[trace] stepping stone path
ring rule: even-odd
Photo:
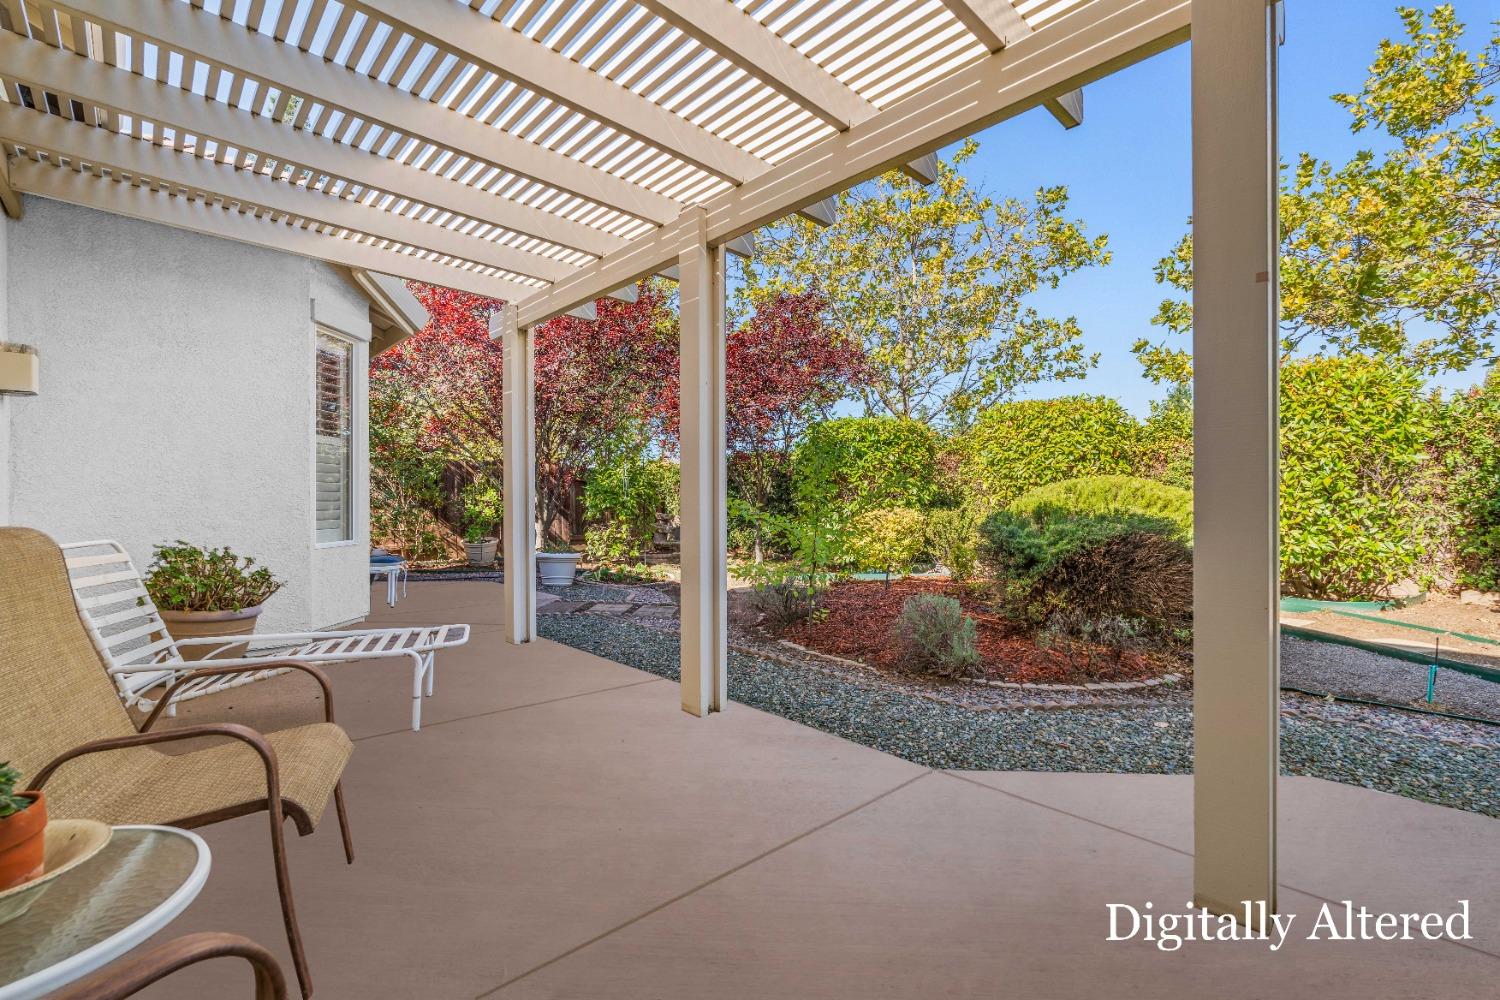
[[[666,620],[677,619],[678,606],[671,596],[653,588],[630,587],[619,585],[590,584],[562,588],[545,607],[538,606],[538,614],[547,615],[591,614],[622,618]]]

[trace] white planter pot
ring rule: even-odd
[[[491,537],[486,537],[477,542],[465,542],[466,556],[470,565],[477,566],[491,566],[495,561],[497,553],[498,539]]]
[[[580,554],[572,552],[536,552],[538,583],[545,586],[567,586],[573,584]]]

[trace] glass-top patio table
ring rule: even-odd
[[[206,880],[211,858],[207,844],[195,834],[169,827],[119,826],[103,850],[76,868],[59,876],[25,914],[0,926],[0,1000],[34,1000],[84,976],[140,945],[182,912],[198,894]]]

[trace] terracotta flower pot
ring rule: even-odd
[[[160,613],[174,639],[180,640],[189,638],[244,635],[252,634],[264,606],[257,606],[235,611],[175,611],[161,610]],[[210,644],[180,647],[183,660],[200,660],[221,647]],[[215,653],[215,659],[228,659],[243,656],[248,646],[246,642]]]
[[[43,872],[45,839],[43,835],[48,822],[44,792],[26,792],[19,795],[33,800],[33,804],[18,812],[0,819],[0,892],[41,876]]]

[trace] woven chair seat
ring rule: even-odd
[[[228,742],[184,753],[164,753],[150,747],[129,748],[84,756],[65,764],[46,785],[50,813],[60,818],[92,818],[111,824],[179,824],[193,817],[233,811],[266,798],[265,767],[256,751],[241,741]],[[318,723],[265,734],[277,757],[282,799],[300,808],[315,827],[353,749],[348,736],[336,724]]]

